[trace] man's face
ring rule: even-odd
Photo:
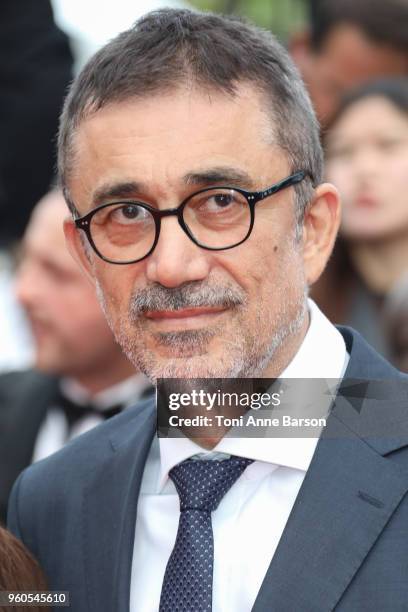
[[[305,314],[305,281],[301,249],[295,240],[294,191],[291,187],[257,204],[254,229],[249,239],[238,247],[224,251],[209,251],[196,246],[183,231],[175,217],[163,218],[159,242],[152,254],[141,262],[120,266],[106,263],[92,253],[89,266],[84,255],[82,259],[96,280],[101,301],[113,331],[128,357],[151,377],[229,377],[279,373],[307,324]],[[274,141],[269,119],[262,109],[260,96],[242,85],[236,97],[186,88],[169,94],[109,105],[83,121],[75,137],[75,168],[69,182],[71,197],[82,215],[102,203],[128,199],[138,200],[160,209],[177,207],[182,200],[199,189],[221,184],[256,190],[269,186],[292,173],[286,157]],[[82,245],[75,232],[70,233],[78,253]]]
[[[314,51],[306,45],[303,50],[294,43],[293,56],[300,69],[307,86],[320,121],[324,126],[328,123],[335,112],[341,99],[350,89],[363,83],[382,76],[408,74],[408,59],[405,53],[385,45],[381,45],[369,39],[362,30],[351,24],[344,23],[334,27],[328,34],[321,47],[318,51]]]
[[[96,298],[94,288],[85,276],[66,248],[62,225],[67,213],[66,205],[61,194],[54,192],[45,197],[34,211],[23,240],[21,262],[18,270],[16,286],[17,296],[28,316],[35,344],[35,367],[47,372],[76,376],[84,375],[97,368],[103,358],[104,363],[113,353],[117,354],[118,350]]]

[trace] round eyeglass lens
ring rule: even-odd
[[[120,263],[131,262],[143,258],[150,250],[154,244],[156,231],[154,218],[146,208],[136,203],[121,203],[109,205],[100,209],[91,219],[90,232],[95,246],[102,256],[114,262]]]
[[[194,195],[189,199],[184,208],[183,215],[184,222],[197,242],[203,246],[217,249],[221,249],[233,246],[241,242],[247,237],[251,224],[251,211],[247,199],[237,191],[230,189],[210,189]]]

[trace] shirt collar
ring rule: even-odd
[[[122,404],[128,406],[134,404],[140,397],[150,384],[147,378],[143,374],[139,373],[129,377],[122,381],[91,396],[89,391],[76,381],[70,378],[65,378],[61,379],[60,384],[61,391],[67,398],[80,405],[84,405],[90,403],[102,412],[114,404]]]
[[[314,453],[318,438],[243,438],[223,437],[214,449],[207,451],[187,437],[178,438],[159,438],[160,452],[160,470],[158,486],[159,492],[166,485],[168,474],[172,467],[196,454],[208,455],[209,458],[214,458],[214,453],[224,453],[228,455],[236,455],[260,461],[307,471]],[[310,298],[308,304],[310,320],[308,330],[298,351],[282,373],[280,378],[315,378],[342,379],[349,360],[344,340],[341,334],[330,322]]]

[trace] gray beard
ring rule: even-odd
[[[170,358],[165,362],[158,360],[153,352],[148,350],[142,343],[136,342],[126,334],[122,325],[117,336],[117,340],[130,360],[154,383],[160,378],[249,378],[262,377],[263,373],[279,351],[286,339],[300,331],[306,312],[306,301],[298,311],[296,317],[288,324],[282,326],[275,332],[265,350],[261,352],[256,338],[248,344],[241,335],[238,339],[228,339],[225,343],[224,355],[229,355],[218,360],[216,366],[210,365],[207,354],[207,347],[210,341],[216,334],[218,330],[190,330],[156,335],[155,339],[163,346],[173,347],[174,351],[183,353],[183,358]]]
[[[306,294],[298,301],[294,318],[287,323],[284,313],[289,312],[289,304],[284,305],[278,321],[271,319],[259,323],[260,334],[244,335],[245,330],[236,338],[225,338],[223,355],[214,366],[209,363],[207,349],[211,339],[218,335],[222,335],[223,328],[220,324],[209,329],[187,330],[176,332],[156,333],[152,336],[160,346],[173,348],[176,353],[182,354],[181,358],[158,359],[153,351],[145,346],[143,325],[140,313],[147,310],[162,309],[180,309],[184,307],[206,305],[223,305],[231,308],[232,312],[239,311],[246,302],[245,297],[240,291],[223,288],[219,291],[215,288],[197,293],[179,288],[175,291],[163,288],[152,294],[145,290],[131,301],[128,318],[120,320],[116,330],[111,318],[100,286],[97,284],[98,299],[118,343],[130,361],[154,383],[160,378],[240,378],[261,377],[263,373],[282,347],[285,340],[299,332],[303,324],[307,309]],[[276,329],[267,345],[261,349],[262,329]],[[160,295],[162,289],[166,292],[166,298],[162,299]],[[132,334],[127,333],[129,322],[132,326]],[[267,309],[260,310],[267,313]]]

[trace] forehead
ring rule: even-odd
[[[357,101],[350,105],[344,112],[337,122],[332,128],[328,136],[328,142],[343,137],[349,137],[356,140],[363,137],[367,134],[394,134],[398,136],[407,131],[408,127],[408,115],[399,110],[397,107],[386,98],[381,96],[372,96]]]
[[[171,93],[111,104],[96,112],[81,123],[74,137],[74,166],[69,183],[72,198],[83,213],[89,207],[92,195],[106,183],[118,181],[141,181],[160,194],[178,186],[184,176],[210,168],[227,166],[247,174],[258,172],[260,180],[267,180],[262,174],[265,169],[275,165],[277,178],[282,167],[287,159],[276,143],[272,122],[265,98],[250,87],[241,85],[234,96],[211,91],[184,88]]]

